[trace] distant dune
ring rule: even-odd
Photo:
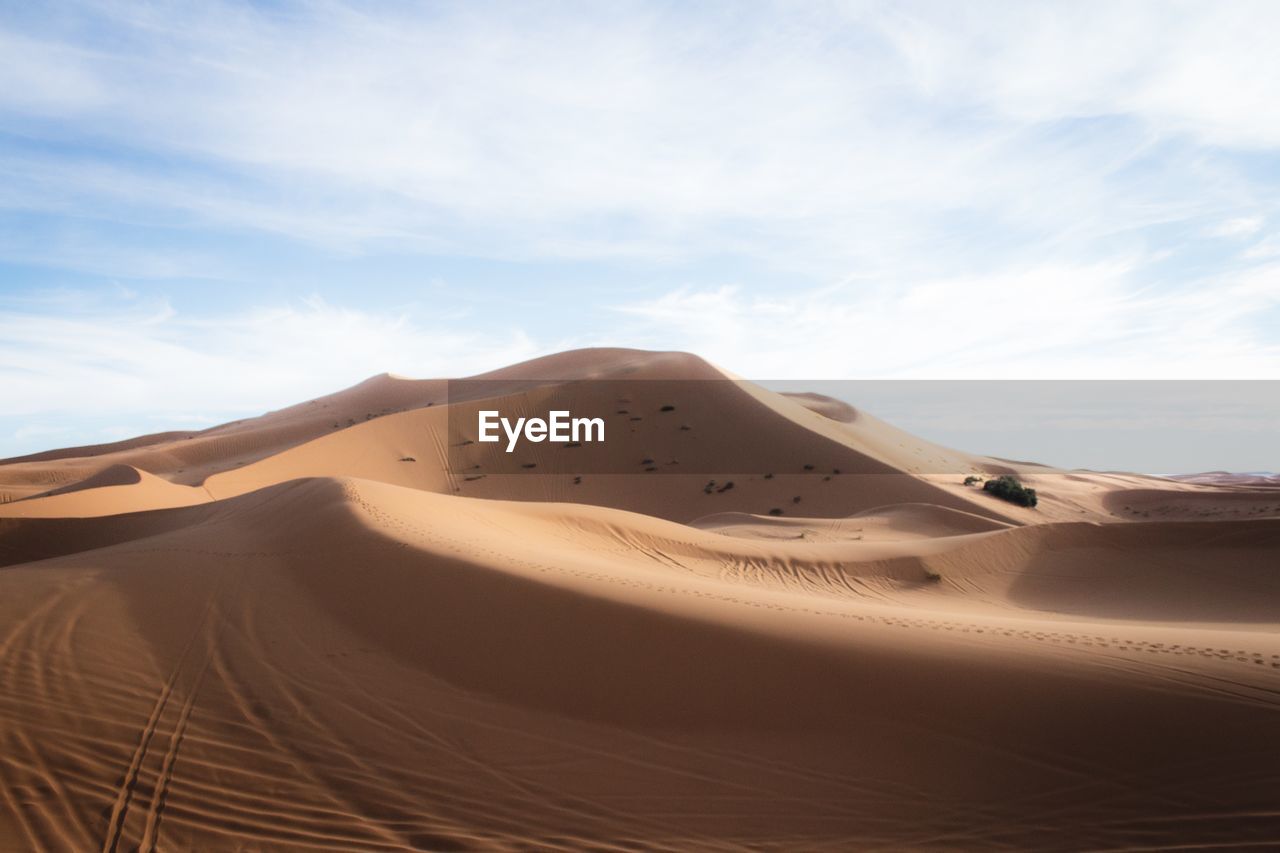
[[[1271,472],[1253,472],[1235,473],[1223,471],[1215,471],[1195,474],[1174,475],[1171,479],[1191,483],[1211,485],[1269,486],[1280,487],[1280,476]]]
[[[815,395],[781,395],[738,381],[693,355],[614,349],[569,352],[476,377],[474,385],[381,376],[324,398],[209,430],[40,454],[0,464],[0,788],[0,849],[712,850],[1265,848],[1280,843],[1280,497],[1271,483],[1065,471],[977,456],[923,442],[849,405]],[[608,414],[608,440],[596,445],[530,444],[517,455],[457,437],[481,407],[523,412],[561,405]],[[1035,509],[1006,504],[963,479],[1015,473],[1041,496]]]

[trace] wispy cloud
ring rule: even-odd
[[[304,3],[266,9],[236,4],[96,4],[83,6],[81,27],[28,19],[7,33],[9,74],[30,85],[4,88],[8,120],[29,136],[98,143],[8,154],[9,204],[149,220],[176,215],[206,226],[263,230],[353,252],[387,245],[521,257],[747,255],[784,268],[833,274],[948,263],[974,267],[997,253],[1032,253],[1067,243],[1078,249],[1167,222],[1244,219],[1275,203],[1244,188],[1239,166],[1222,151],[1280,145],[1280,123],[1270,105],[1280,72],[1268,35],[1280,22],[1275,4],[1095,4],[887,4],[663,6],[627,3],[572,8],[557,4],[410,7]]]
[[[1257,233],[1263,225],[1262,217],[1240,217],[1228,220],[1210,229],[1209,234],[1216,237],[1231,238],[1247,238]]]
[[[1101,378],[1274,378],[1280,347],[1268,318],[1280,309],[1280,266],[1274,265],[1215,280],[1210,288],[1199,282],[1176,288],[1146,288],[1135,277],[1135,263],[1078,266],[1048,264],[987,275],[905,281],[863,282],[761,297],[727,286],[712,290],[679,290],[617,307],[631,322],[625,333],[642,346],[671,347],[696,339],[700,353],[739,374],[759,379],[918,378]]]
[[[1265,149],[1280,145],[1280,119],[1273,110],[1258,110],[1280,80],[1280,57],[1266,49],[1266,30],[1273,26],[1280,11],[1266,0],[1232,0],[1209,4],[1185,0],[1150,0],[1121,4],[1097,0],[1066,3],[1001,3],[956,4],[942,1],[903,4],[872,18],[906,56],[918,83],[939,98],[955,97],[987,104],[992,111],[1018,121],[1047,121],[1105,116],[1127,116],[1144,123],[1155,135],[1186,134],[1208,145]]]
[[[446,323],[426,324],[404,313],[363,311],[338,307],[318,299],[233,313],[187,316],[163,302],[64,292],[45,302],[0,302],[0,396],[6,401],[5,416],[37,423],[56,418],[129,418],[151,430],[256,413],[336,390],[383,371],[423,376],[444,376],[483,370],[531,357],[534,344],[513,330],[496,328],[486,333],[457,331]],[[168,413],[163,425],[156,412]]]
[[[1272,234],[1255,243],[1244,253],[1244,258],[1252,260],[1263,260],[1280,257],[1280,234]]]

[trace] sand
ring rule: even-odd
[[[739,386],[677,403],[671,422],[655,417],[662,400],[631,399],[647,420],[582,453],[611,453],[618,473],[572,476],[542,447],[531,473],[475,476],[450,468],[448,410],[481,402],[445,399],[444,383],[379,377],[345,392],[230,426],[0,464],[0,611],[0,847],[7,849],[560,849],[564,850],[1129,849],[1280,844],[1280,503],[1273,490],[1051,469],[983,459],[916,440],[856,409]],[[556,383],[531,393],[527,378],[706,379],[724,374],[689,355],[599,349],[565,354],[491,374],[505,405],[556,398]],[[972,471],[1015,471],[1041,490],[1035,511],[1008,505],[959,482]],[[634,461],[671,457],[699,473],[625,471]],[[751,426],[710,441],[717,413]],[[707,470],[736,486],[706,493]]]

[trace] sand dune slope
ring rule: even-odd
[[[1243,599],[1275,593],[1262,557],[1276,548],[1277,522],[1249,521],[1149,532],[1159,525],[1052,525],[902,541],[785,542],[744,539],[600,507],[472,500],[370,481],[315,479],[289,482],[213,504],[107,518],[6,520],[0,528],[0,667],[3,749],[0,837],[13,847],[81,849],[671,849],[1129,849],[1167,844],[1273,843],[1280,839],[1280,639],[1268,625],[1215,624],[1164,609],[1121,621],[1067,589],[1020,593],[1051,556],[1074,548],[1116,551],[1144,568],[1124,579],[1136,596],[1173,583],[1187,599],[1212,596],[1217,582],[1205,570],[1228,560],[1240,567],[1221,591]],[[1183,563],[1162,570],[1161,542],[1183,553]]]
[[[214,497],[224,498],[297,477],[358,477],[469,497],[596,504],[682,521],[721,511],[837,517],[892,503],[929,503],[1009,522],[1027,513],[971,490],[946,489],[916,475],[890,448],[906,442],[905,435],[864,417],[855,433],[785,397],[731,379],[702,360],[685,354],[610,351],[599,360],[572,353],[489,375],[459,389],[475,396],[452,399],[449,404],[394,414],[299,445],[246,466],[211,476],[203,483]],[[558,409],[602,414],[606,420],[607,442],[578,446],[525,443],[512,455],[498,445],[475,442],[476,412],[492,408],[521,415]],[[972,457],[957,455],[955,483],[973,466]],[[555,381],[535,378],[557,370]]]
[[[760,516],[741,513],[717,513],[690,522],[691,526],[733,536],[767,539],[795,539],[809,541],[859,541],[929,539],[1006,529],[1014,525],[982,516],[931,504],[899,504],[875,508],[844,518],[817,518]]]
[[[626,350],[584,350],[544,358],[449,385],[442,380],[409,380],[383,375],[341,392],[259,417],[192,434],[158,436],[130,443],[44,454],[0,466],[0,515],[14,514],[2,500],[36,499],[73,484],[93,483],[104,472],[126,466],[179,485],[203,487],[209,496],[221,499],[300,477],[360,477],[444,493],[490,498],[588,503],[626,509],[683,521],[718,512],[839,517],[891,503],[930,503],[1005,521],[1032,522],[1039,517],[971,490],[953,488],[969,470],[1007,471],[1007,466],[919,441],[861,412],[848,424],[817,413],[796,400],[734,379],[694,355]],[[575,447],[527,443],[511,456],[498,445],[474,443],[476,414],[482,407],[529,415],[559,408],[606,417],[608,442]],[[23,506],[21,515],[76,515],[81,501]],[[155,507],[173,506],[183,492],[173,491]],[[948,471],[946,486],[920,475]],[[146,508],[141,501],[122,501],[120,512]]]
[[[219,472],[230,471],[333,432],[344,430],[393,413],[445,404],[449,382],[442,379],[415,380],[382,373],[352,387],[273,412],[195,432],[166,432],[107,444],[60,449],[0,461],[0,502],[35,495],[67,484],[82,481],[114,465],[129,465],[185,485],[194,485]],[[548,381],[562,382],[608,376],[628,376],[672,378],[713,377],[721,375],[699,358],[680,353],[659,353],[620,349],[577,350],[534,360],[473,377],[496,388],[507,382],[513,390]]]
[[[213,499],[204,488],[178,485],[127,465],[113,465],[79,481],[0,506],[0,517],[33,518],[89,517],[195,505]]]
[[[444,402],[445,380],[408,380],[382,374],[343,391],[243,421],[237,421],[194,433],[167,433],[106,445],[54,451],[0,462],[0,500],[27,497],[89,478],[113,466],[128,465],[182,485],[198,485],[215,473],[240,467],[325,435],[396,412]]]

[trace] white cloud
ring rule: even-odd
[[[83,13],[120,47],[81,44],[78,32],[52,28],[8,37],[26,44],[23,75],[55,68],[8,108],[21,118],[57,113],[68,122],[32,131],[109,140],[139,156],[105,161],[96,153],[24,154],[5,163],[8,205],[146,220],[265,230],[352,252],[382,245],[524,257],[744,255],[825,275],[978,264],[977,252],[1033,255],[1047,246],[1084,246],[1163,222],[1232,217],[1246,195],[1232,171],[1197,147],[1280,145],[1280,119],[1271,107],[1280,69],[1269,33],[1280,27],[1280,7],[1267,3],[1169,4],[893,4],[666,6],[632,3],[572,9],[544,4],[434,6],[431,10],[304,3],[274,12],[236,4],[94,4]],[[1112,125],[1068,133],[1063,121],[1114,118]]]
[[[38,439],[52,438],[66,434],[71,431],[68,426],[62,425],[39,424],[37,423],[24,425],[13,432],[12,437],[15,441],[22,442],[32,439]]]
[[[538,354],[532,342],[518,331],[463,332],[446,322],[424,324],[404,314],[355,311],[316,300],[225,315],[187,316],[162,303],[105,302],[91,296],[77,298],[67,293],[52,303],[0,307],[0,398],[5,400],[5,416],[32,420],[22,438],[29,438],[42,419],[72,414],[77,418],[136,417],[133,435],[157,429],[156,411],[173,412],[172,426],[185,426],[192,417],[215,418],[264,411],[337,390],[379,373],[393,371],[415,376],[455,376],[501,366]]]
[[[93,69],[82,53],[69,45],[32,38],[0,30],[0,78],[5,82],[0,88],[0,107],[47,116],[74,114],[80,110],[103,104],[106,94],[100,86]]]
[[[605,257],[652,269],[671,262],[700,262],[687,289],[626,300],[630,326],[594,342],[692,349],[748,376],[1268,376],[1277,358],[1275,295],[1274,237],[1258,237],[1280,214],[1273,150],[1280,145],[1278,4],[1270,2],[836,3],[381,6],[318,1],[284,5],[95,0],[56,16],[14,16],[0,31],[0,128],[0,258],[134,279],[250,279],[262,235],[294,239],[327,256],[414,252],[542,261]],[[482,317],[434,321],[310,302],[200,318],[124,302],[79,312],[73,302],[58,313],[20,306],[0,310],[0,395],[22,414],[84,409],[208,414],[281,405],[388,369],[415,375],[456,375],[538,353],[530,335],[485,329]],[[771,294],[757,282],[722,288],[722,259],[786,284]],[[48,230],[1,227],[26,220],[55,222]],[[565,307],[584,327],[598,316]]]
[[[1143,122],[1158,134],[1186,133],[1212,145],[1263,147],[1280,146],[1280,116],[1266,107],[1280,83],[1280,56],[1269,46],[1280,8],[1268,0],[1226,0],[1210,4],[1186,0],[1140,0],[1119,4],[1105,0],[1080,0],[1068,3],[953,3],[943,2],[908,3],[874,19],[907,58],[919,84],[936,97],[980,101],[1001,114],[1020,121],[1054,121],[1074,117],[1131,116]]]
[[[1261,229],[1263,222],[1262,217],[1239,217],[1224,221],[1208,232],[1210,236],[1228,238],[1246,238],[1255,234]]]
[[[1280,256],[1280,234],[1273,234],[1257,242],[1244,253],[1244,257],[1251,260],[1264,260]]]
[[[931,378],[936,379],[1022,378],[1049,379],[1279,378],[1280,344],[1256,318],[1280,307],[1280,264],[1263,267],[1231,277],[1172,290],[1136,286],[1132,264],[1044,265],[994,275],[947,278],[910,283],[851,283],[841,287],[792,291],[766,299],[729,287],[712,290],[679,290],[619,307],[633,321],[622,333],[638,345],[672,349],[697,340],[699,353],[735,373],[754,379]]]

